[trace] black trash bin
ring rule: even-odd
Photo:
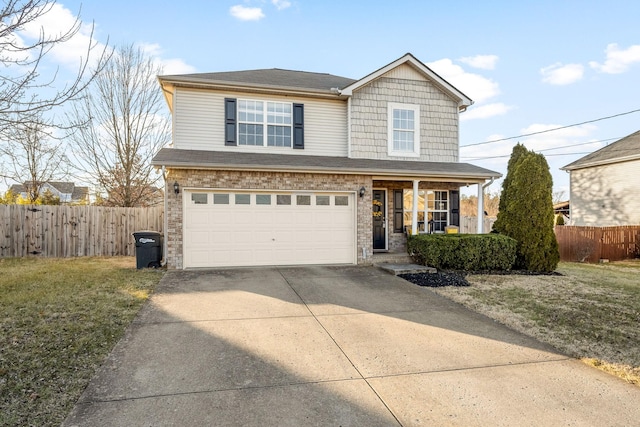
[[[163,248],[163,237],[161,233],[153,231],[139,231],[133,233],[136,249],[136,263],[137,269],[148,268],[159,268],[161,264]]]

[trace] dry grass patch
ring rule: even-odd
[[[466,278],[472,286],[464,288],[439,288],[434,291],[499,321],[504,324],[552,345],[562,352],[580,359],[607,372],[613,373],[632,383],[640,385],[640,261],[627,261],[622,263],[600,264],[561,263],[558,270],[563,276],[485,275],[471,275]]]
[[[0,259],[0,375],[0,425],[50,426],[60,425],[106,356],[111,350],[162,276],[162,271],[136,270],[133,257],[103,258],[40,259],[36,258]]]

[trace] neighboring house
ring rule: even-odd
[[[446,226],[459,225],[459,187],[477,183],[479,190],[485,182],[501,174],[459,161],[459,116],[473,101],[409,53],[397,60],[358,80],[328,74],[272,69],[164,76],[158,77],[173,117],[173,147],[160,150],[151,162],[166,172],[166,258],[169,268],[270,265],[369,263],[375,251],[406,251],[406,232],[443,232]]]
[[[555,221],[557,221],[557,219],[561,214],[566,225],[567,223],[568,225],[570,218],[570,201],[562,201],[564,202],[559,202],[553,205],[555,217]]]
[[[587,226],[607,226],[640,225],[640,160],[640,130],[619,140],[599,150],[585,156],[560,169],[570,172],[570,216],[572,225]]]
[[[77,186],[71,182],[56,182],[52,181],[43,183],[39,191],[40,195],[44,194],[48,189],[54,196],[59,198],[62,204],[89,204],[89,191],[88,187]],[[27,190],[31,184],[30,182],[26,182],[23,184],[14,184],[8,189],[15,194],[19,194],[23,199],[27,199]]]

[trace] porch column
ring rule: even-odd
[[[478,187],[477,202],[478,200],[477,209],[477,218],[478,222],[477,233],[482,235],[484,232],[484,188],[482,183],[478,183]]]
[[[417,235],[418,231],[418,200],[419,184],[419,180],[413,180],[413,195],[412,218],[412,228],[411,235]]]

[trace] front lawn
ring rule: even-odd
[[[562,276],[492,275],[472,275],[465,277],[471,286],[438,288],[434,291],[524,333],[550,344],[561,351],[623,378],[640,386],[640,260],[606,264],[560,263],[557,270]]]
[[[162,276],[162,271],[135,270],[135,259],[128,257],[111,258],[82,258],[54,259],[40,258],[0,259],[0,426],[49,426],[60,425],[77,400],[96,370],[116,343]]]

